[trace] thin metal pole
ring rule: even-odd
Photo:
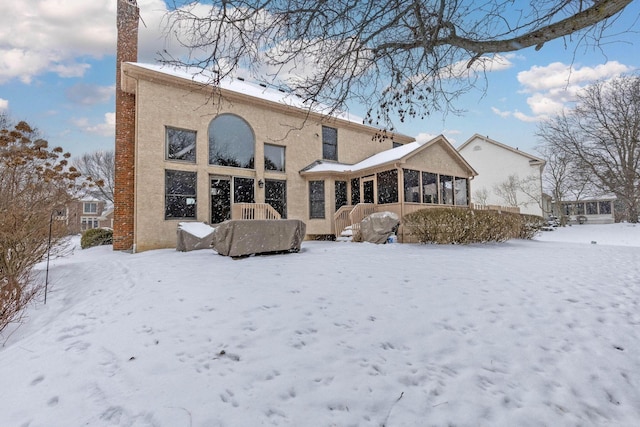
[[[49,232],[48,236],[47,257],[47,259],[45,281],[44,304],[46,305],[47,300],[48,286],[49,269],[50,255],[51,242],[52,234],[52,223],[53,219],[54,211],[52,211],[50,217]]]

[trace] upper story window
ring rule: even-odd
[[[88,213],[96,214],[97,212],[97,203],[95,202],[84,202],[83,205],[83,213],[87,214]]]
[[[264,166],[265,170],[285,172],[285,147],[276,145],[268,144],[264,143]]]
[[[166,151],[166,160],[176,160],[194,163],[196,162],[196,131],[181,129],[170,127],[166,127],[165,137]]]
[[[323,159],[327,160],[331,160],[338,161],[337,138],[337,129],[325,126],[323,126],[322,129],[323,151]]]
[[[253,131],[246,121],[240,117],[232,114],[222,114],[213,119],[209,125],[209,164],[214,165],[254,169],[255,142],[255,139]]]

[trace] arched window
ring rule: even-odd
[[[255,139],[253,131],[246,121],[238,116],[231,114],[222,114],[213,119],[209,126],[209,164],[214,165],[227,166],[254,169]]]

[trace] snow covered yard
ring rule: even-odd
[[[110,246],[75,251],[72,256],[53,261],[50,274],[52,285],[47,304],[30,308],[26,323],[9,336],[0,352],[0,427],[131,426],[135,427],[300,426],[582,426],[597,425],[636,426],[640,417],[640,225],[574,226],[543,234],[535,241],[512,241],[500,244],[462,246],[384,245],[304,241],[301,253],[234,260],[207,250],[184,253],[164,249],[132,255],[112,252]]]

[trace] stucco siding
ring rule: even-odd
[[[334,208],[334,180],[325,179],[325,220],[309,219],[308,181],[298,174],[300,170],[322,157],[322,124],[338,129],[338,161],[346,163],[355,163],[392,146],[392,140],[378,141],[373,138],[373,128],[345,126],[339,120],[323,123],[294,114],[287,114],[280,108],[269,108],[265,103],[224,99],[217,103],[212,102],[217,98],[209,91],[191,89],[146,79],[138,79],[136,87],[136,138],[135,237],[136,251],[160,248],[175,247],[177,225],[181,220],[165,220],[165,169],[197,172],[197,188],[196,221],[208,222],[210,218],[210,174],[254,178],[256,183],[261,179],[287,180],[287,218],[303,220],[307,225],[307,234],[331,234]],[[208,165],[208,127],[212,119],[222,113],[232,113],[244,119],[252,129],[255,137],[255,169],[214,166]],[[165,126],[196,131],[196,162],[170,161],[165,158]],[[285,147],[285,172],[264,171],[264,142]],[[255,202],[262,203],[265,199],[264,190],[255,185]]]

